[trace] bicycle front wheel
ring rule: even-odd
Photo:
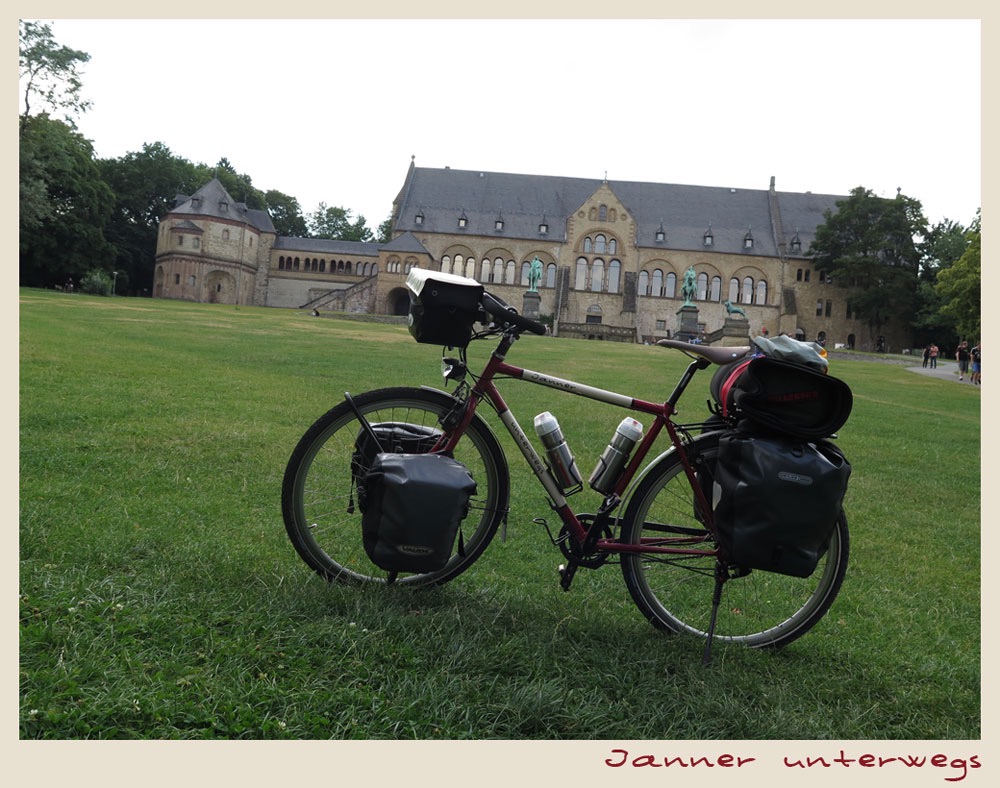
[[[356,444],[363,428],[353,408],[345,401],[327,412],[306,432],[292,453],[285,472],[282,489],[282,512],[288,536],[302,560],[326,579],[343,583],[388,582],[390,575],[370,562],[362,541],[362,513],[358,504],[354,478],[367,469],[359,468]],[[478,487],[460,531],[464,549],[453,555],[443,569],[434,572],[393,576],[393,582],[408,585],[442,584],[463,572],[485,551],[507,510],[509,495],[509,476],[504,454],[491,429],[476,415],[454,450],[454,457],[467,467]],[[446,393],[414,388],[386,388],[353,397],[356,408],[371,425],[404,424],[418,431],[442,430],[441,421],[456,405],[456,400]]]
[[[827,549],[814,573],[808,579],[755,570],[744,576],[732,578],[725,583],[713,638],[717,641],[738,643],[751,647],[781,647],[803,635],[823,617],[839,592],[848,564],[849,537],[846,516],[841,512]],[[636,605],[655,626],[676,633],[708,637],[717,561],[713,555],[690,556],[640,553],[623,555],[622,566],[625,582]],[[695,495],[678,457],[664,462],[639,484],[625,511],[621,540],[629,544],[651,543],[661,545],[700,544],[708,552],[715,547],[714,540],[696,515]],[[697,437],[687,449],[701,487],[711,496],[720,432]]]

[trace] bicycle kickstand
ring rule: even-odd
[[[703,654],[702,665],[707,667],[711,662],[711,651],[718,610],[720,605],[724,585],[728,577],[728,572],[725,566],[721,562],[717,562],[715,574],[715,585],[713,593],[712,608],[710,622]]]
[[[573,578],[578,568],[578,564],[574,560],[570,560],[567,564],[563,564],[559,566],[560,584],[564,591],[569,591]]]

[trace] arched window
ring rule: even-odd
[[[671,298],[676,297],[676,287],[677,277],[674,272],[671,271],[667,273],[665,279],[664,292],[664,296]]]
[[[511,259],[506,262],[506,271],[504,280],[506,284],[515,284],[515,277],[516,265],[515,260]]]
[[[620,286],[620,280],[621,264],[619,260],[615,259],[610,261],[608,268],[607,292],[612,293],[618,293]]]
[[[662,296],[663,290],[663,273],[661,269],[657,269],[652,272],[651,285],[651,295],[658,297]]]
[[[638,294],[644,296],[649,294],[649,275],[647,271],[644,270],[640,272],[638,282]]]
[[[603,222],[607,220],[608,213],[608,209],[606,205],[603,204],[599,206],[599,220]]]
[[[494,261],[491,282],[499,284],[503,283],[504,261],[502,257],[496,257]]]
[[[476,261],[474,257],[470,257],[466,262],[465,273],[466,278],[475,279]]]
[[[697,298],[700,300],[707,300],[708,290],[708,276],[705,272],[697,275]]]
[[[546,268],[545,287],[554,288],[556,283],[556,277],[557,267],[554,263],[550,263]]]
[[[464,256],[460,254],[456,254],[454,258],[453,266],[453,270],[452,272],[458,275],[463,275],[465,270],[464,265]]]
[[[752,302],[753,288],[753,279],[748,276],[743,279],[742,298],[741,297],[742,302],[748,304]]]
[[[606,237],[602,234],[598,234],[595,239],[595,244],[594,249],[595,253],[600,254],[606,253]]]
[[[528,276],[530,268],[530,261],[526,261],[521,264],[520,284],[523,286],[528,286],[529,282],[528,280]]]
[[[592,272],[590,289],[595,292],[599,292],[602,291],[604,282],[604,271],[605,267],[603,259],[594,259]]]
[[[756,297],[755,302],[758,304],[766,305],[767,301],[767,284],[765,280],[758,280],[756,288]]]
[[[492,267],[490,261],[484,258],[481,263],[479,281],[483,283],[490,283],[490,275]]]
[[[711,281],[711,285],[710,300],[716,302],[721,302],[721,291],[722,281],[720,276],[714,276]]]
[[[729,285],[729,291],[728,300],[732,303],[738,303],[739,299],[739,281],[735,278],[731,278]]]
[[[443,255],[441,262],[441,271],[444,273],[452,273],[452,263],[450,255]]]
[[[587,259],[582,257],[577,259],[576,266],[576,275],[574,288],[577,290],[585,290],[587,286]]]
[[[616,240],[612,238],[608,242],[608,254],[616,254],[617,250],[617,245]]]
[[[584,239],[584,253],[590,253],[592,250],[592,240],[589,236]]]

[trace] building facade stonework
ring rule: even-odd
[[[539,314],[557,336],[614,341],[653,342],[662,338],[693,338],[680,330],[682,284],[689,269],[694,273],[698,340],[715,343],[745,320],[747,334],[783,332],[801,339],[870,350],[876,345],[862,317],[849,311],[849,290],[813,266],[807,252],[816,229],[844,196],[776,192],[773,178],[767,191],[420,168],[411,163],[392,209],[393,239],[381,244],[278,236],[268,214],[234,202],[215,178],[193,196],[181,196],[160,225],[154,276],[154,297],[378,315],[406,315],[409,302],[404,279],[413,266],[459,274],[484,282],[486,288],[520,310],[528,286],[527,269],[536,257],[542,264]],[[894,320],[882,330],[887,347],[905,347],[910,340],[903,320]]]

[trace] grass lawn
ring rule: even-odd
[[[506,542],[496,540],[476,566],[446,587],[419,592],[331,587],[304,567],[286,538],[280,514],[280,483],[288,455],[307,426],[349,391],[404,384],[439,386],[440,348],[417,345],[401,327],[308,316],[298,311],[20,291],[20,738],[25,739],[338,739],[895,740],[979,739],[980,735],[980,390],[870,361],[834,361],[833,371],[853,387],[856,407],[838,442],[855,467],[846,504],[852,539],[851,563],[843,590],[829,615],[802,639],[778,653],[719,647],[711,667],[701,667],[699,643],[654,631],[632,605],[617,566],[579,573],[569,594],[558,588],[559,552],[531,518],[548,515],[545,498],[503,435],[512,470],[512,509]],[[686,360],[659,348],[525,337],[510,354],[513,363],[653,400],[665,398]],[[546,408],[557,414],[586,475],[623,414],[607,407],[512,381],[503,388],[524,426]],[[703,374],[682,402],[694,421],[704,409],[709,375]],[[469,355],[481,362],[488,347],[482,342]]]

